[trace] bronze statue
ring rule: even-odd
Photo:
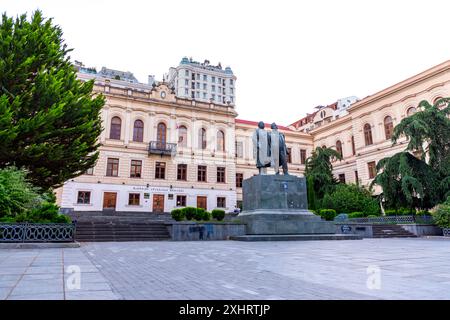
[[[288,151],[286,146],[285,137],[283,133],[279,132],[276,124],[272,122],[271,127],[272,130],[270,138],[271,152],[271,167],[273,167],[276,175],[280,174],[279,173],[279,167],[281,166],[283,170],[283,175],[289,175],[288,170],[287,161]]]
[[[267,174],[267,167],[270,167],[271,163],[270,152],[271,148],[270,147],[270,136],[269,132],[265,131],[265,127],[264,122],[260,121],[258,124],[258,127],[253,134],[252,141],[253,139],[253,155],[256,162],[256,166],[259,170],[259,174]]]

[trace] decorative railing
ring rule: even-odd
[[[69,223],[0,223],[0,243],[3,242],[73,242],[76,229],[76,223],[67,224]]]
[[[151,141],[149,144],[149,148],[148,150],[149,154],[154,154],[165,155],[174,156],[176,153],[177,148],[177,144],[173,143],[168,143],[157,141]]]
[[[351,218],[347,220],[341,222],[363,223],[386,224],[411,224],[415,223],[422,224],[433,224],[434,222],[432,216],[420,215],[413,216],[411,215],[400,215],[396,216],[384,216],[369,218]]]

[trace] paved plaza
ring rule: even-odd
[[[62,249],[0,249],[0,299],[320,299],[450,299],[450,241],[440,238],[429,239],[368,239],[356,241],[252,242],[217,241],[199,242],[170,242],[84,243],[80,248]]]

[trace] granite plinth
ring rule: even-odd
[[[306,234],[310,235],[317,234],[335,234],[336,229],[333,222],[324,221],[318,216],[307,210],[307,205],[306,182],[304,177],[300,177],[289,175],[257,175],[243,181],[243,211],[239,214],[238,218],[241,222],[246,224],[246,235],[285,235]]]

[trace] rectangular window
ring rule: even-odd
[[[369,179],[371,179],[375,178],[377,172],[376,168],[376,164],[375,161],[373,161],[368,163]]]
[[[185,76],[189,76],[189,70],[185,70]]]
[[[345,184],[346,182],[345,178],[345,174],[339,174],[338,178],[340,183],[341,183]]]
[[[200,80],[200,74],[197,73],[196,75],[196,79],[199,80]]]
[[[191,85],[191,89],[195,89],[195,82],[192,82]]]
[[[215,93],[215,85],[212,85],[211,89],[213,93],[214,91]]]
[[[243,158],[243,142],[239,141],[236,141],[235,145],[236,151],[236,157],[239,158]]]
[[[199,89],[200,89],[200,84],[198,81],[196,84],[196,88]]]
[[[229,79],[231,80],[229,81],[231,86],[232,86],[234,82],[233,83],[233,79]]]
[[[359,184],[359,182],[358,171],[354,171],[355,177],[355,182],[358,186]]]
[[[185,86],[189,86],[189,80],[187,79],[185,79]]]
[[[220,208],[226,208],[226,197],[217,197],[217,207]]]
[[[292,163],[292,148],[287,148],[287,161],[288,163]]]
[[[140,160],[131,160],[130,178],[141,178],[142,161]]]
[[[93,167],[88,169],[85,171],[86,176],[87,175],[93,175],[93,172],[94,168]]]
[[[205,83],[203,83],[203,90],[207,90],[207,84]]]
[[[234,94],[234,89],[232,88],[230,88],[230,94]]]
[[[211,100],[213,100],[214,102],[215,98],[215,94],[212,94],[211,96]]]
[[[214,83],[215,83],[215,78],[213,75],[211,78],[211,82]]]
[[[136,206],[140,205],[140,194],[138,193],[131,193],[130,192],[129,197],[128,205],[136,205]]]
[[[189,94],[189,89],[185,89],[185,95],[188,96]]]
[[[78,192],[77,203],[80,204],[90,204],[90,200],[91,192],[89,191],[80,191]]]
[[[177,195],[176,200],[176,206],[179,207],[185,207],[186,205],[186,197],[187,199],[186,195]]]
[[[192,75],[191,79],[194,80],[195,80],[195,73],[192,73]]]
[[[199,92],[196,92],[196,99],[199,99]]]
[[[199,165],[198,168],[198,181],[201,182],[206,182],[207,180],[207,167],[202,165]]]
[[[203,93],[203,99],[207,99],[207,94],[205,93]]]
[[[203,81],[207,81],[207,75],[203,75]]]
[[[191,98],[194,99],[195,97],[195,93],[193,90],[191,93]]]
[[[155,179],[165,179],[165,173],[166,163],[164,162],[156,162],[155,171]]]
[[[242,188],[243,177],[243,173],[236,173],[236,187],[238,188]]]
[[[177,180],[186,181],[187,179],[187,164],[178,164],[177,169]]]
[[[306,151],[305,149],[301,149],[300,152],[300,154],[301,164],[305,164],[306,162]]]
[[[217,167],[217,183],[225,183],[225,167]]]
[[[108,158],[107,161],[107,170],[106,175],[109,176],[117,177],[118,175],[119,163],[119,159],[115,158]]]

